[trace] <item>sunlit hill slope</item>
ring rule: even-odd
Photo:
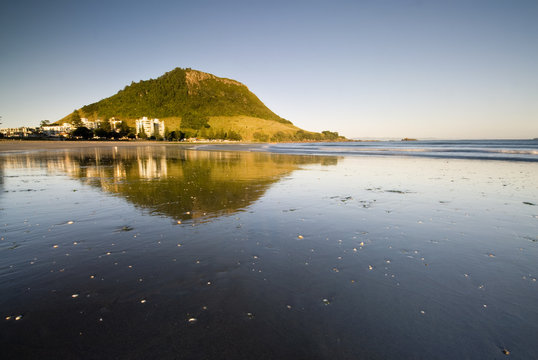
[[[75,113],[90,120],[115,118],[126,121],[128,125],[134,127],[136,119],[145,116],[165,121],[167,133],[180,132],[192,137],[211,138],[220,136],[225,133],[239,134],[237,138],[246,141],[294,141],[317,140],[335,140],[340,139],[336,133],[328,131],[317,133],[303,130],[277,115],[264,105],[256,95],[240,82],[191,69],[177,68],[155,79],[144,80],[127,86],[116,94],[97,102],[87,105],[58,121],[58,123],[71,121]]]

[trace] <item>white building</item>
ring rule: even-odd
[[[118,120],[113,117],[110,120],[109,118],[109,122],[111,126],[111,129],[117,131],[121,128],[122,122],[122,120]]]
[[[19,138],[36,137],[38,134],[38,130],[37,128],[29,127],[21,127],[17,128],[6,128],[0,129],[0,133],[5,137],[15,137]]]
[[[41,128],[44,134],[48,136],[55,137],[68,137],[70,133],[73,129],[73,126],[69,123],[63,123],[63,125],[50,125],[42,126]]]
[[[101,122],[100,118],[95,121],[91,121],[86,118],[81,118],[81,123],[82,121],[83,126],[89,129],[94,129],[98,128]]]
[[[145,117],[136,120],[136,134],[138,138],[142,132],[148,137],[155,136],[155,137],[159,136],[164,137],[165,133],[165,126],[164,121],[160,121],[159,119],[149,119]]]

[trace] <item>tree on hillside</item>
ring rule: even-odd
[[[195,112],[187,112],[182,116],[181,121],[181,128],[186,129],[192,129],[196,130],[200,129],[204,127],[209,128],[208,120],[209,122],[208,116],[204,116],[199,114]]]
[[[138,134],[138,138],[143,139],[147,139],[148,136],[147,135],[145,131],[143,126],[142,126],[139,133]]]
[[[125,121],[122,121],[120,125],[119,131],[118,133],[120,138],[123,137],[129,137],[129,135],[132,135],[134,139],[134,137],[135,137],[133,128],[129,127]]]
[[[79,111],[75,109],[71,116],[71,124],[76,128],[82,127],[83,125],[80,115]]]
[[[89,139],[93,137],[93,131],[85,127],[82,126],[77,128],[71,133],[72,137],[86,139],[86,140]]]
[[[325,139],[328,140],[334,140],[338,139],[339,136],[338,132],[332,132],[328,130],[324,130],[326,131],[322,131],[322,135],[323,134]]]
[[[94,132],[96,136],[104,138],[110,138],[112,134],[111,133],[111,127],[109,122],[107,121],[103,121],[101,122],[100,122],[98,127],[96,128]]]
[[[40,123],[40,127],[49,126],[50,124],[50,120],[42,120]]]

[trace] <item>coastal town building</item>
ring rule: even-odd
[[[86,118],[81,118],[82,125],[87,128],[90,129],[94,130],[94,129],[98,128],[101,122],[100,118],[94,121],[91,121]]]
[[[165,133],[165,126],[164,121],[160,121],[159,119],[149,119],[146,117],[142,117],[141,119],[137,119],[135,123],[136,123],[136,137],[142,137],[144,133],[146,137],[150,137],[154,136],[156,137],[161,136],[159,137],[164,137]]]
[[[46,125],[41,127],[41,130],[44,135],[51,137],[68,137],[70,133],[73,129],[73,126],[69,123],[64,123],[61,125]]]
[[[0,134],[7,138],[26,138],[35,137],[39,136],[39,128],[29,127],[20,127],[16,128],[4,128],[0,129]]]
[[[117,131],[121,128],[122,122],[122,120],[115,119],[115,117],[113,117],[109,119],[109,122],[112,130]]]

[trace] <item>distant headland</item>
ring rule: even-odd
[[[187,140],[270,142],[337,141],[347,141],[347,139],[332,131],[312,132],[298,128],[290,121],[280,117],[264,105],[262,101],[244,85],[238,81],[187,68],[177,68],[155,79],[144,80],[132,83],[113,95],[75,110],[61,119],[52,123],[47,120],[42,121],[39,128],[2,129],[4,137],[28,138],[33,137],[47,137],[81,139],[110,139]]]

